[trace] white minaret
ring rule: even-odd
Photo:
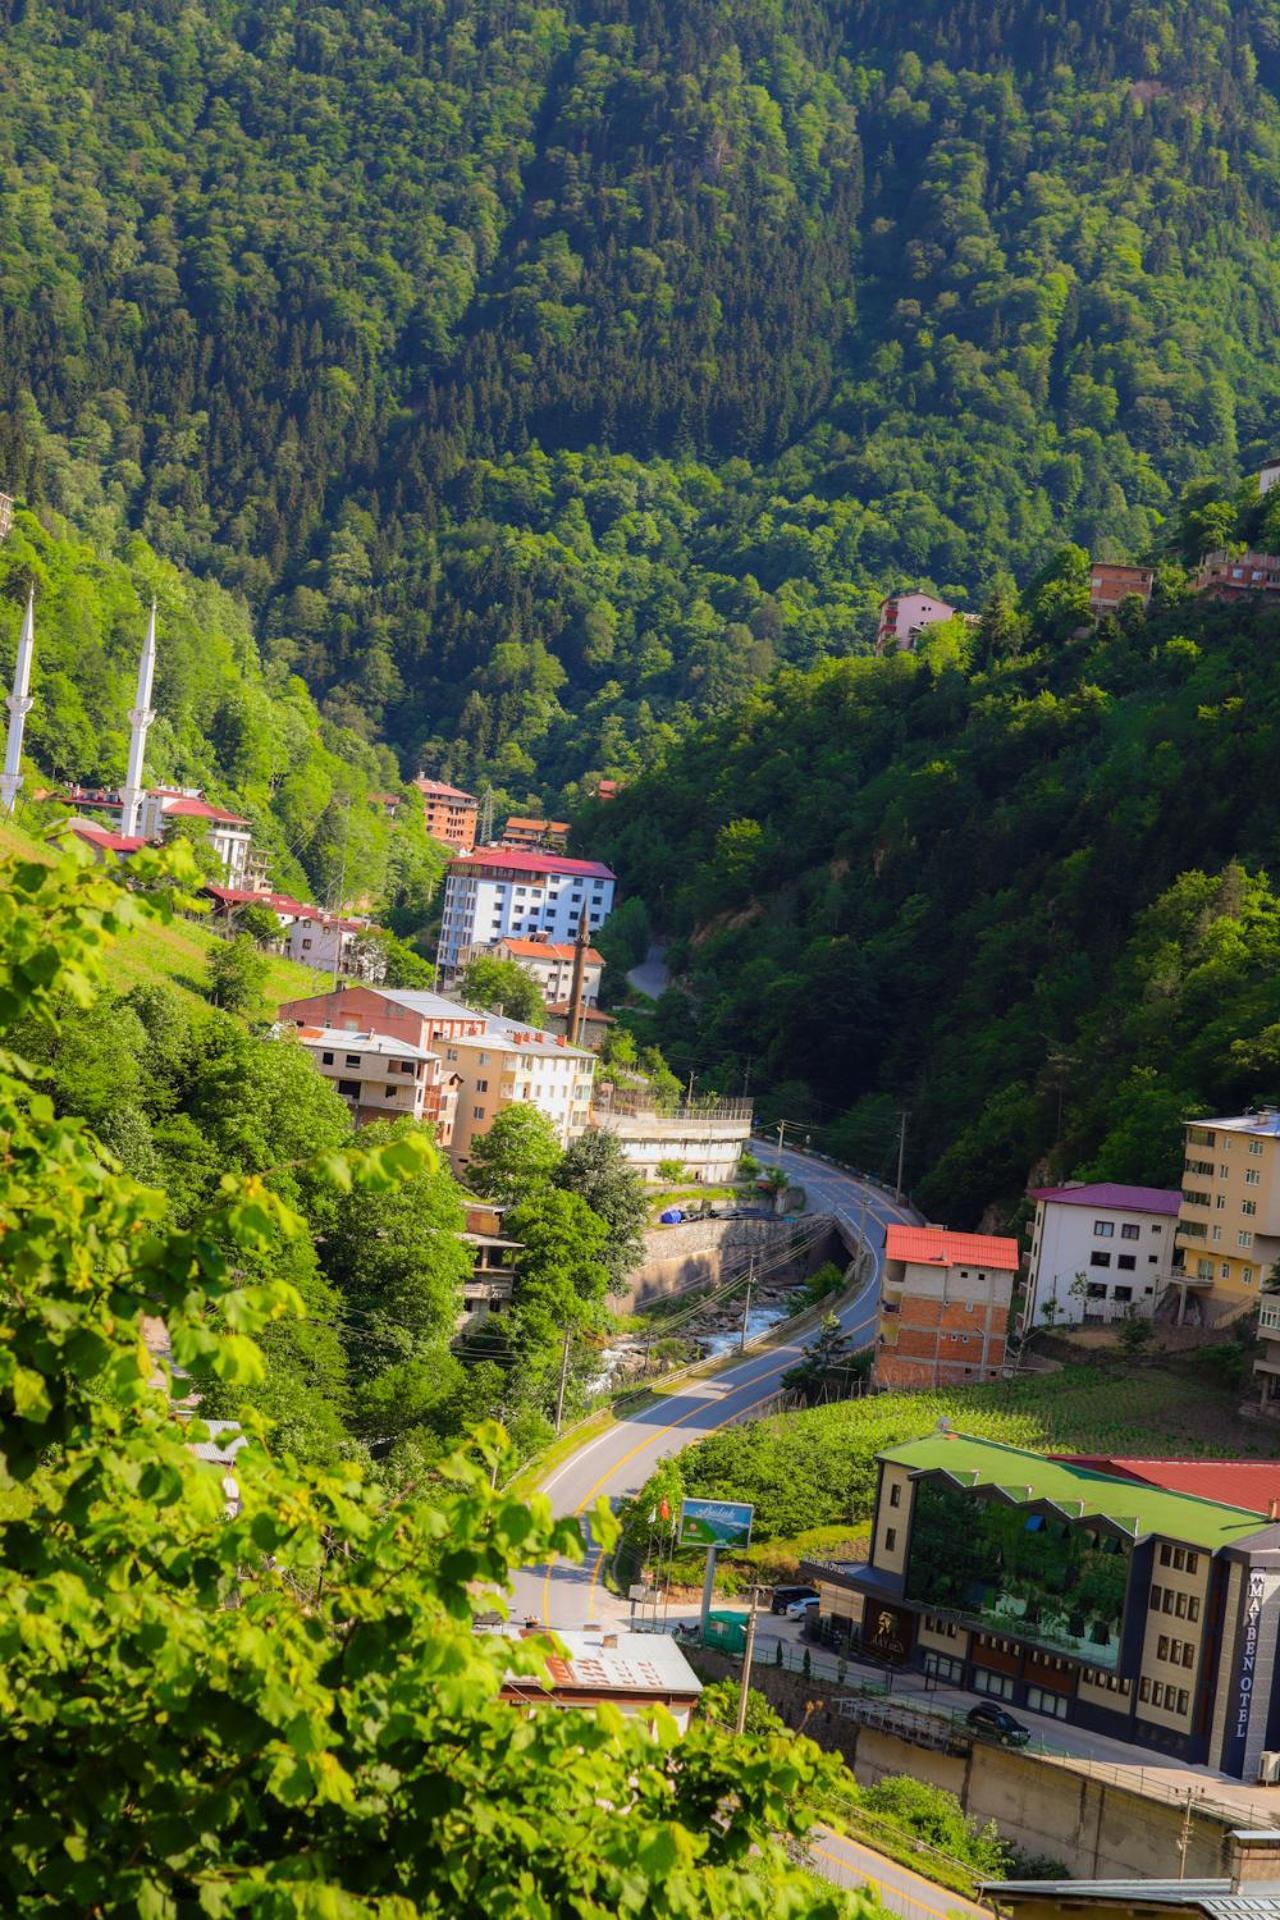
[[[13,687],[7,701],[9,716],[4,771],[0,779],[0,812],[12,813],[22,784],[21,761],[26,717],[34,703],[29,691],[32,658],[34,647],[34,584],[29,589],[28,601],[19,640]]]
[[[135,703],[129,714],[131,734],[127,774],[122,793],[121,834],[134,835],[138,830],[138,818],[142,802],[145,749],[148,731],[155,716],[150,704],[154,674],[156,647],[156,603],[152,601],[146,638],[139,665]]]

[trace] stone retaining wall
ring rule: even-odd
[[[718,1281],[727,1266],[740,1267],[751,1253],[762,1259],[775,1257],[787,1248],[798,1226],[804,1226],[804,1215],[796,1219],[743,1218],[696,1221],[650,1229],[645,1236],[645,1259],[630,1277],[627,1292],[617,1298],[619,1311],[628,1312],[687,1286]],[[830,1257],[844,1265],[849,1258],[842,1239],[833,1227],[829,1236],[808,1247],[795,1259],[795,1277],[801,1277]]]

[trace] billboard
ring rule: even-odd
[[[704,1499],[686,1499],[682,1502],[678,1540],[681,1546],[745,1547],[749,1545],[753,1512],[753,1505]]]

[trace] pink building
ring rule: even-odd
[[[958,610],[936,596],[918,590],[891,596],[880,605],[875,650],[878,655],[912,650],[919,635],[928,626],[953,618]]]

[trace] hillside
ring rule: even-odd
[[[407,793],[395,827],[367,797],[399,781],[392,753],[321,715],[302,680],[261,657],[243,597],[160,556],[140,535],[124,535],[116,546],[79,535],[59,514],[19,511],[11,534],[0,545],[0,685],[9,686],[28,583],[36,585],[37,617],[31,710],[26,727],[27,776],[16,823],[38,834],[51,816],[35,799],[45,783],[117,784],[124,776],[138,661],[151,595],[158,603],[158,659],[145,771],[151,782],[197,787],[251,820],[255,844],[266,849],[275,886],[322,900],[366,900],[406,935],[426,921],[445,852],[427,838],[415,794]]]
[[[747,1079],[765,1109],[859,1164],[891,1173],[900,1105],[909,1109],[908,1176],[928,1216],[960,1225],[1012,1219],[1032,1172],[1178,1185],[1184,1114],[1229,1109],[1280,1089],[1280,903],[1273,886],[1280,835],[1280,614],[1257,601],[1218,607],[1169,591],[1149,615],[1090,622],[1083,554],[1068,549],[1018,604],[1001,600],[970,643],[942,636],[918,658],[845,661],[785,674],[738,713],[710,726],[586,826],[676,942],[670,955],[687,988],[660,1003],[657,1034],[675,1069],[737,1091]]]
[[[0,483],[110,542],[140,529],[159,552],[248,596],[269,667],[302,675],[332,721],[466,784],[490,780],[506,798],[571,801],[589,772],[636,773],[697,717],[719,711],[778,662],[800,667],[865,650],[878,595],[909,575],[976,606],[1003,569],[1025,577],[1064,535],[1122,557],[1146,547],[1188,480],[1253,465],[1270,446],[1280,375],[1280,20],[1273,2],[1033,5],[887,7],[882,0],[565,0],[299,8],[293,0],[209,0],[136,10],[77,0],[55,9],[0,0],[7,44],[0,117]]]

